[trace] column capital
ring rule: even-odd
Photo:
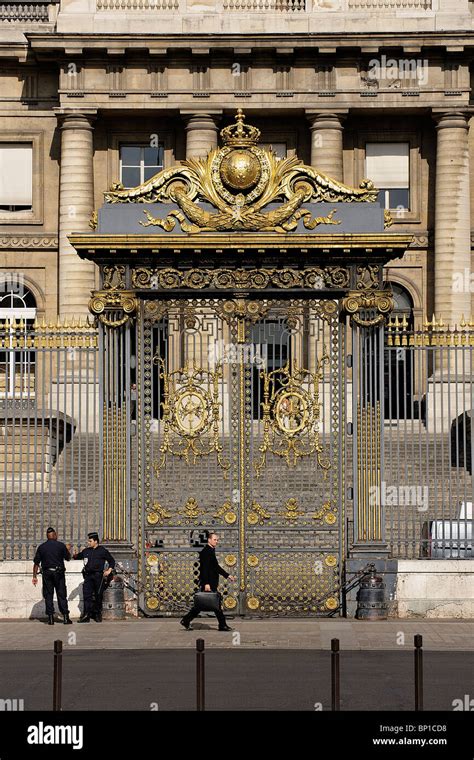
[[[93,129],[93,124],[97,117],[97,109],[84,109],[80,110],[76,109],[69,109],[61,107],[53,109],[61,129],[68,129],[72,128],[76,129],[80,128],[87,129]]]
[[[211,121],[216,127],[223,115],[223,109],[213,109],[204,111],[180,110],[180,115],[185,121],[187,126],[191,123],[198,128],[199,122],[204,122],[209,127]]]
[[[348,117],[349,109],[340,111],[332,111],[328,112],[320,111],[314,111],[306,110],[305,115],[310,123],[310,130],[319,129],[336,129],[343,130],[342,122]]]
[[[469,128],[469,113],[459,110],[447,111],[443,109],[432,109],[432,117],[436,123],[434,127],[438,130],[448,128],[460,128],[468,130]]]

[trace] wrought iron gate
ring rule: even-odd
[[[343,436],[344,329],[340,322],[337,300],[255,300],[238,297],[231,299],[199,299],[141,300],[136,322],[137,359],[138,507],[138,544],[142,610],[151,615],[178,614],[189,608],[198,574],[198,549],[206,542],[205,531],[212,528],[220,537],[218,555],[221,563],[238,581],[221,583],[226,610],[242,614],[271,615],[325,615],[338,607],[342,548]]]

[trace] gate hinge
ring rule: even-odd
[[[353,355],[351,354],[347,354],[346,359],[346,365],[348,368],[352,368],[353,364]]]

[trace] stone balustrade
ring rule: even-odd
[[[52,4],[52,0],[36,0],[32,3],[20,2],[0,2],[0,22],[19,23],[32,22],[49,23],[49,5]]]

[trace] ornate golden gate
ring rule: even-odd
[[[222,583],[225,608],[242,614],[286,615],[325,614],[338,607],[341,539],[340,505],[342,437],[341,402],[343,335],[336,302],[329,300],[255,300],[240,297],[232,299],[142,300],[137,324],[139,396],[137,415],[141,453],[140,505],[142,568],[145,591],[142,605],[148,614],[181,613],[190,606],[197,576],[197,550],[205,541],[205,531],[212,528],[221,536],[218,552],[221,563],[239,581]]]
[[[240,109],[235,122],[221,130],[222,147],[159,173],[134,189],[115,184],[104,194],[106,202],[90,222],[94,232],[69,236],[79,254],[100,264],[101,290],[94,292],[89,307],[100,323],[101,439],[104,540],[132,566],[136,562],[141,609],[150,615],[181,614],[191,603],[197,577],[197,552],[210,528],[220,533],[220,560],[239,581],[224,584],[225,609],[244,614],[283,615],[331,614],[338,608],[345,549],[346,509],[353,524],[352,551],[366,557],[385,551],[383,505],[375,497],[382,472],[383,322],[393,303],[383,284],[383,264],[404,252],[410,237],[384,232],[392,221],[377,201],[378,190],[364,178],[356,189],[345,185],[292,157],[281,160],[259,144],[260,130],[246,124]],[[351,345],[346,347],[346,321],[352,318]],[[352,449],[352,468],[343,464]]]

